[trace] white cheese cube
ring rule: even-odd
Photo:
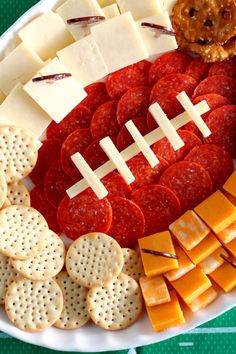
[[[104,13],[107,19],[109,19],[120,15],[119,9],[117,5],[116,4],[112,4],[103,8]]]
[[[1,105],[4,100],[5,100],[6,96],[0,89],[0,103]]]
[[[137,20],[141,18],[152,16],[154,16],[162,12],[162,7],[159,0],[117,0],[118,5],[120,9],[121,13],[126,13],[124,12],[130,11],[132,14],[135,20]]]
[[[97,0],[97,1],[101,7],[105,7],[110,5],[116,2],[114,1],[116,0]]]
[[[174,36],[166,35],[158,33],[151,29],[147,28],[141,26],[141,23],[146,22],[160,25],[172,28],[172,25],[169,16],[168,12],[164,12],[164,13],[157,15],[153,17],[145,18],[137,21],[137,25],[139,30],[148,52],[150,57],[156,57],[165,52],[174,50],[178,48],[176,40]]]
[[[89,35],[69,46],[63,49],[57,53],[60,60],[77,79],[79,80],[83,87],[85,87],[90,84],[103,78],[109,73],[106,65],[95,41],[92,35]]]
[[[45,80],[38,82],[33,82],[31,79],[24,87],[24,89],[35,101],[52,119],[58,123],[72,111],[87,95],[83,89],[80,83],[72,76],[58,80],[50,80],[52,81]],[[68,73],[68,69],[60,62],[58,58],[55,58],[44,67],[40,71],[36,76],[45,76],[59,74],[64,73]]]
[[[122,68],[148,58],[148,53],[138,30],[135,22],[130,12],[119,16],[118,16],[103,22],[91,28],[91,32],[94,37],[110,73],[118,70]]]
[[[57,12],[66,24],[67,28],[73,36],[75,40],[82,38],[90,33],[91,25],[73,24],[67,24],[67,20],[76,18],[92,16],[101,16],[105,17],[104,13],[99,5],[96,0],[67,0],[62,6],[57,9]]]
[[[18,82],[23,84],[27,82],[39,69],[43,67],[44,63],[36,53],[29,47],[24,43],[22,43],[17,47],[0,62],[0,90],[6,95],[15,87]]]
[[[173,8],[176,3],[176,0],[160,0],[160,2],[164,11],[167,11],[171,16]]]
[[[55,57],[57,51],[74,42],[73,38],[67,29],[63,21],[58,14],[56,14],[50,11],[36,18],[28,24],[22,29],[18,33],[19,37],[33,49],[43,60],[46,60]]]

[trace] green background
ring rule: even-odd
[[[162,343],[137,349],[137,354],[151,354],[155,353],[166,354],[197,354],[232,354],[236,352],[236,307],[235,309],[204,325],[191,333],[180,336]],[[38,2],[34,0],[0,0],[0,34],[2,34],[10,25],[16,21],[18,17],[24,13],[30,7]],[[47,354],[54,353],[53,351],[26,344],[12,338],[0,332],[0,354],[13,354],[17,353],[28,354]],[[121,351],[120,354],[127,353],[127,351]]]

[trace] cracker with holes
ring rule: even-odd
[[[35,139],[27,133],[24,129],[14,126],[0,126],[0,170],[4,173],[7,183],[12,183],[12,182],[20,180],[31,172],[35,165],[37,160],[38,152],[37,144]]]
[[[59,318],[63,307],[63,295],[59,286],[55,280],[34,281],[32,280],[19,277],[14,280],[7,291],[5,299],[5,306],[6,312],[10,320],[17,328],[30,332],[39,332],[52,326]]]
[[[36,255],[45,248],[46,239],[48,228],[46,221],[42,215],[36,210],[32,208],[24,206],[10,206],[0,211],[0,252],[9,257],[14,259],[18,259],[22,260],[34,257]]]
[[[6,180],[4,174],[0,172],[0,208],[2,208],[5,202],[7,195],[7,185]]]
[[[105,285],[119,275],[123,266],[123,253],[121,248],[117,242],[114,239],[107,235],[102,233],[91,233],[80,237],[71,245],[67,253],[66,262],[66,266],[68,273],[73,280],[80,285],[90,288],[98,286],[103,286]]]
[[[65,255],[65,247],[63,241],[52,231],[48,229],[47,234],[45,241],[45,248],[41,251],[37,253],[34,257],[26,260],[22,260],[12,259],[12,265],[14,266],[15,270],[19,272],[23,277],[35,280],[43,280],[47,279],[52,278],[58,274],[62,269],[64,265]]]
[[[141,258],[135,250],[127,248],[123,248],[122,251],[123,251],[124,263],[123,270],[122,268],[122,273],[129,275],[131,277],[137,281],[138,281],[140,277],[144,275],[144,271],[142,262]]]
[[[7,197],[12,205],[21,205],[30,206],[30,196],[29,192],[22,181],[18,181],[9,184],[7,190]]]
[[[17,273],[13,267],[11,263],[9,258],[0,253],[0,304],[4,304],[6,292],[13,280],[17,275]]]
[[[104,329],[113,331],[127,328],[139,318],[142,310],[142,295],[138,283],[133,279],[125,274],[121,273],[117,278],[105,286],[103,287],[97,287],[89,290],[87,299],[88,311],[93,322],[98,326]]]
[[[87,300],[88,289],[75,283],[69,276],[67,272],[64,271],[57,275],[56,280],[62,291],[63,295],[64,303],[62,312],[59,319],[55,322],[54,326],[58,328],[70,330],[68,329],[77,329],[83,326],[89,321],[90,317],[87,309],[87,305],[86,298]]]

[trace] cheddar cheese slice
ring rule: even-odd
[[[236,198],[236,169],[226,182],[223,187],[224,190]]]
[[[230,242],[226,244],[225,243],[225,248],[235,257],[236,257],[236,238]]]
[[[209,274],[213,272],[225,262],[221,256],[222,255],[228,256],[227,252],[221,247],[219,248],[209,256],[201,262],[200,261],[199,265],[204,272],[205,274]]]
[[[172,270],[164,274],[166,278],[170,281],[172,281],[176,280],[180,278],[190,271],[195,267],[195,264],[193,264],[184,251],[179,245],[175,244],[174,246],[175,248],[176,254],[178,257],[178,262],[179,268],[175,270]]]
[[[236,197],[235,197],[231,195],[230,195],[227,197],[231,203],[235,206],[236,206]]]
[[[152,277],[154,278],[141,277],[139,281],[142,292],[145,302],[146,306],[154,306],[169,302],[170,302],[170,297],[168,289],[164,279],[163,276],[159,275],[160,276]]]
[[[234,289],[236,286],[236,268],[235,268],[226,262],[222,265],[212,273],[210,275],[211,279],[213,279],[217,285],[218,285],[227,293]]]
[[[217,293],[213,288],[214,287],[211,287],[193,301],[190,303],[188,305],[192,312],[196,312],[206,307],[215,300],[218,294]]]
[[[218,237],[220,241],[226,244],[230,242],[234,239],[236,238],[236,219],[234,222],[224,229],[224,230],[217,234]]]

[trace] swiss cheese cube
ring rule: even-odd
[[[58,14],[57,14],[50,11],[39,16],[33,20],[28,24],[20,30],[18,34],[20,38],[32,48],[43,60],[51,59],[55,57],[56,53],[61,49],[70,44],[74,41],[72,36],[68,31],[63,21]]]
[[[141,18],[152,16],[154,16],[162,12],[162,8],[159,0],[147,0],[143,1],[131,0],[117,0],[118,5],[122,14],[123,13],[130,11],[135,19],[137,20]]]
[[[235,258],[236,256],[236,238],[234,239],[230,242],[226,244],[225,243],[225,247]]]
[[[224,263],[212,273],[210,275],[211,279],[213,279],[218,286],[219,286],[227,293],[234,289],[236,286],[236,268],[235,268],[226,262]]]
[[[52,119],[58,123],[72,111],[87,95],[83,89],[80,83],[72,76],[59,80],[55,80],[49,81],[45,80],[38,82],[29,81],[24,87],[24,89],[35,101]],[[59,61],[60,60],[56,58],[49,62],[45,67],[41,69],[37,76],[44,76],[57,74],[64,73],[68,73],[68,69]]]
[[[0,103],[1,105],[4,100],[5,100],[6,96],[0,89]]]
[[[163,303],[170,302],[170,297],[168,289],[164,279],[163,276],[159,275],[151,278],[145,277],[141,277],[139,280],[141,289],[146,306],[155,306]]]
[[[226,244],[230,242],[234,239],[236,238],[236,219],[234,222],[224,229],[224,230],[217,234],[218,237],[220,241]]]
[[[181,245],[187,250],[191,250],[201,242],[207,235],[210,231],[209,229],[197,215],[192,211],[188,211],[169,226],[169,228],[176,238]]]
[[[163,257],[164,256],[157,256],[141,252],[141,255],[143,263],[145,275],[148,277],[150,277],[168,272],[169,271],[178,268],[178,262],[176,259]],[[140,250],[147,249],[164,253],[168,253],[174,255],[176,254],[170,233],[167,231],[139,239],[139,244]]]
[[[116,4],[112,4],[103,8],[103,11],[107,19],[109,19],[120,15],[119,9],[117,5]]]
[[[147,307],[147,312],[152,325],[153,329],[158,332],[172,327],[181,325],[185,323],[185,321],[183,313],[181,308],[175,291],[171,290],[170,292],[171,302],[155,306],[156,307]]]
[[[224,190],[236,198],[236,169],[226,182],[223,187]]]
[[[200,261],[199,265],[204,272],[205,274],[209,274],[213,272],[225,262],[221,256],[222,254],[226,256],[227,256],[227,252],[221,247],[219,248],[209,256],[201,262]]]
[[[221,232],[236,220],[236,207],[219,191],[217,191],[209,197],[204,201],[194,208],[195,212],[200,216],[213,231],[217,234]]]
[[[214,289],[215,288],[211,287],[198,297],[190,303],[186,305],[190,308],[192,312],[196,312],[206,307],[215,300],[218,294],[217,293]]]
[[[94,37],[110,73],[118,70],[122,68],[148,58],[148,53],[138,30],[135,22],[130,12],[124,14],[102,22],[91,28],[91,32]]]
[[[25,43],[21,43],[21,44],[8,54],[0,63],[0,90],[7,96],[13,88],[19,83],[25,84],[39,69],[43,67],[44,63],[36,53]]]
[[[176,254],[178,257],[178,269],[174,270],[172,270],[164,274],[166,278],[170,281],[173,281],[178,279],[193,269],[195,266],[188,257],[182,248],[176,244],[174,245],[176,253]]]
[[[195,267],[194,269],[179,279],[172,282],[171,283],[177,292],[181,297],[187,304],[192,302],[193,301],[208,289],[211,287],[211,283],[209,279],[203,272],[199,267]]]

